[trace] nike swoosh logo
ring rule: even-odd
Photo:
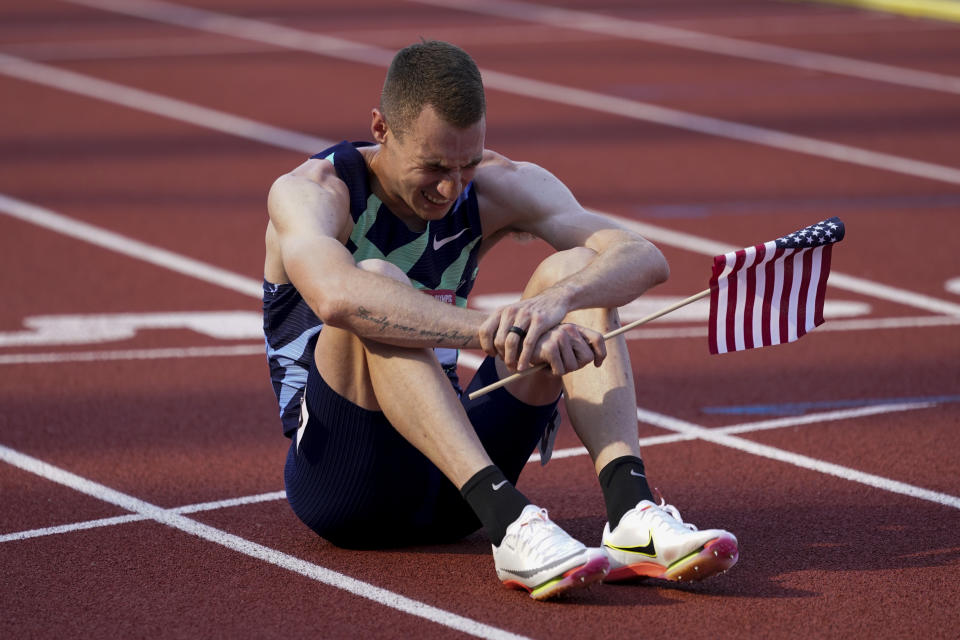
[[[633,476],[638,477],[645,478],[645,476],[646,475],[635,472],[635,470],[631,469],[630,470],[630,475]]]
[[[505,480],[495,484],[491,483],[492,488],[495,492],[504,486],[509,481]]]
[[[434,252],[438,250],[448,243],[458,238],[464,233],[470,229],[466,228],[456,234],[440,240],[434,236],[433,242],[433,246]]]
[[[606,546],[612,549],[633,553],[654,557],[656,556],[656,550],[653,537],[651,532],[649,541],[646,545],[630,547],[620,547],[608,544]]]

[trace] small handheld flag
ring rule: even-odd
[[[794,341],[823,322],[823,303],[830,266],[832,245],[842,240],[845,233],[844,223],[838,218],[834,217],[772,241],[715,257],[710,285],[709,347],[712,354],[724,353]]]
[[[715,354],[793,341],[823,322],[822,314],[825,289],[829,272],[832,245],[843,239],[845,231],[843,223],[834,217],[770,242],[715,257],[709,288],[647,316],[604,334],[604,340],[608,340],[710,295],[709,345],[711,353]],[[544,368],[546,364],[542,363],[516,373],[468,394],[472,400]]]

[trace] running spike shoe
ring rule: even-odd
[[[549,519],[547,511],[533,505],[527,505],[516,520],[508,526],[505,536],[499,546],[493,545],[493,556],[498,577],[505,586],[528,591],[531,598],[542,600],[554,597],[571,589],[591,584],[600,580],[605,576],[609,567],[609,562],[602,549],[587,547],[573,538]]]
[[[724,530],[714,529],[700,531],[693,524],[684,523],[677,509],[662,501],[660,505],[644,500],[625,514],[616,528],[611,533],[609,522],[605,527],[602,538],[603,548],[610,562],[610,570],[604,581],[611,582],[638,577],[649,577],[675,581],[691,581],[700,580],[726,571],[736,563],[739,557],[738,543],[734,535]]]

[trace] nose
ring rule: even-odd
[[[463,186],[462,181],[462,173],[458,170],[448,172],[438,184],[437,189],[441,196],[449,200],[454,200],[459,196]]]

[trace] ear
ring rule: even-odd
[[[386,141],[387,136],[390,130],[386,120],[381,111],[377,108],[372,108],[372,114],[371,131],[374,139],[377,143],[382,144]]]

